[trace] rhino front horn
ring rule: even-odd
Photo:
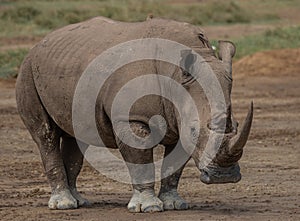
[[[230,140],[229,145],[229,152],[232,154],[236,154],[243,150],[243,148],[247,142],[251,127],[252,123],[253,115],[253,102],[251,102],[249,110],[246,118],[244,122],[240,132]]]

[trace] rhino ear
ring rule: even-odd
[[[193,81],[194,78],[191,73],[193,72],[194,63],[196,62],[197,56],[191,52],[193,51],[191,50],[182,50],[181,53],[180,67],[181,71],[181,83],[184,85],[189,83]]]
[[[231,78],[232,78],[232,59],[234,56],[236,52],[236,47],[233,42],[227,41],[221,41],[220,39],[219,44],[219,51],[218,56],[221,61],[225,64],[225,67]]]

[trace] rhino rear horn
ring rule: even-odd
[[[226,69],[231,76],[232,76],[232,59],[235,54],[236,50],[236,48],[234,44],[232,42],[228,41],[218,41],[219,45],[219,49],[218,56],[220,60],[222,60],[226,67]]]
[[[236,154],[241,152],[247,141],[249,136],[253,118],[253,102],[251,102],[249,110],[246,118],[244,122],[240,132],[231,139],[229,143],[229,152],[232,154]]]

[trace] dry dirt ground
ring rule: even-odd
[[[153,214],[131,214],[125,209],[131,195],[131,187],[107,178],[96,171],[91,167],[86,162],[78,180],[80,190],[84,196],[91,200],[92,204],[91,208],[82,208],[74,210],[62,211],[49,210],[47,206],[50,190],[43,172],[38,150],[17,114],[15,100],[14,81],[0,81],[0,220],[162,220],[300,220],[300,112],[300,49],[288,50],[282,50],[258,53],[235,62],[234,67],[234,75],[235,79],[232,97],[235,112],[238,119],[242,119],[246,114],[248,103],[253,99],[255,106],[255,115],[252,132],[242,159],[240,163],[243,177],[241,181],[237,184],[212,185],[208,186],[199,182],[199,173],[192,162],[188,164],[181,180],[179,190],[181,194],[190,204],[190,210],[184,211],[170,211]]]

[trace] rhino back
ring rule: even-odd
[[[29,56],[31,56],[33,74],[35,85],[41,100],[45,108],[49,114],[60,127],[68,133],[73,134],[71,118],[72,114],[72,100],[77,83],[83,72],[91,61],[107,49],[127,41],[142,38],[162,38],[172,40],[188,46],[193,46],[206,47],[204,43],[198,39],[198,33],[203,33],[200,28],[185,23],[161,19],[153,19],[149,21],[132,23],[118,22],[102,17],[98,17],[93,19],[80,23],[67,26],[53,32],[48,35],[32,49]],[[128,80],[127,74],[123,72],[119,77],[119,81],[126,83]],[[102,103],[110,104],[114,97],[112,96],[106,96]],[[113,83],[106,89],[115,91]]]

